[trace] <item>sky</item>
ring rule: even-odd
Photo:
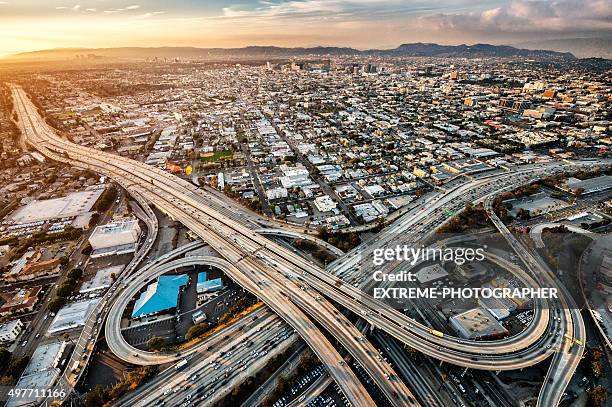
[[[41,49],[83,47],[158,46],[237,47],[252,45],[303,46],[348,46],[361,49],[374,48],[392,48],[407,42],[434,42],[444,44],[478,43],[513,44],[531,40],[612,36],[612,0],[366,0],[80,0],[0,0],[0,56]]]

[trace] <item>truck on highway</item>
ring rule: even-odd
[[[186,358],[183,359],[175,365],[175,369],[178,370],[185,366],[187,363],[188,362]]]
[[[441,332],[433,329],[430,329],[430,333],[434,335],[439,337],[443,337],[445,335]]]

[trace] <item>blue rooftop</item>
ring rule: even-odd
[[[199,292],[214,291],[223,288],[223,282],[221,278],[217,278],[215,279],[203,282],[198,282],[197,287],[197,291]]]
[[[157,281],[147,287],[146,291],[142,293],[135,303],[132,317],[137,317],[144,315],[151,314],[173,308],[177,306],[178,296],[180,287],[186,285],[188,281],[188,275],[171,275],[167,276],[159,276]]]
[[[197,274],[199,275],[198,276],[197,281],[198,284],[206,282],[207,277],[207,273],[205,272],[201,272]]]

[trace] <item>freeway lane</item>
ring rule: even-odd
[[[206,350],[202,349],[188,357],[188,365],[181,369],[175,369],[173,365],[140,388],[114,403],[117,406],[147,406],[162,401],[170,405],[172,398],[181,400],[193,393],[195,387],[204,387],[207,391],[201,400],[194,399],[199,405],[215,403],[235,385],[256,372],[261,364],[266,364],[268,352],[277,347],[282,348],[292,342],[295,335],[287,325],[279,326],[280,319],[273,314],[261,309],[253,313],[260,317],[253,322],[250,316],[243,318],[227,330],[206,339]]]

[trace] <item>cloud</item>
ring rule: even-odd
[[[243,18],[280,19],[297,18],[323,18],[327,19],[350,18],[369,18],[401,14],[409,14],[432,8],[429,2],[418,0],[414,1],[392,0],[288,0],[275,3],[267,0],[261,0],[256,7],[250,7],[239,5],[233,5],[222,9],[222,17],[234,19]]]
[[[439,30],[476,31],[504,33],[555,32],[567,32],[612,30],[612,10],[606,0],[559,0],[551,1],[529,0],[513,0],[504,6],[477,11],[446,13],[437,13],[421,16],[419,21],[422,28],[431,28]]]
[[[152,11],[154,12],[149,12],[135,16],[131,17],[134,19],[146,19],[159,15],[165,14],[167,12],[165,11]]]
[[[130,5],[123,8],[113,8],[105,10],[104,9],[104,13],[109,14],[113,14],[120,13],[125,11],[129,11],[136,10],[140,8],[140,5]]]

